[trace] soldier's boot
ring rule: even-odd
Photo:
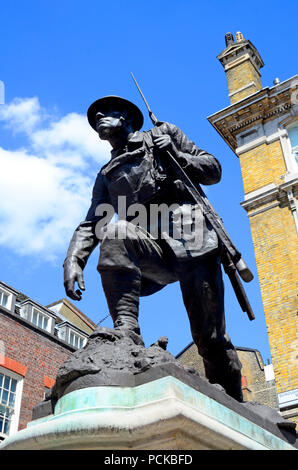
[[[239,402],[243,402],[244,401],[242,389],[242,383],[241,379],[242,377],[240,372],[231,377],[229,381],[225,386],[226,393],[235,399]]]
[[[241,375],[241,370],[242,366],[240,361],[239,361],[237,353],[231,354],[232,352],[230,349],[229,354],[231,356],[228,361],[223,357],[217,359],[213,359],[212,362],[205,359],[203,360],[205,368],[206,377],[207,377],[210,383],[218,383],[225,389],[226,393],[238,401],[243,403],[243,397]]]
[[[138,321],[140,286],[140,276],[139,272],[131,270],[101,270],[100,272],[103,286],[109,309],[110,314],[114,323],[114,328],[119,330],[128,329],[140,335],[140,327]]]

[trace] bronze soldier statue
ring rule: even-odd
[[[142,204],[150,213],[150,205],[173,204],[185,214],[185,208],[195,209],[201,216],[196,228],[200,233],[196,233],[194,243],[186,243],[187,239],[173,236],[175,217],[170,218],[168,233],[159,232],[157,237],[151,236],[150,227],[143,227],[138,231],[128,215],[124,220],[109,223],[103,232],[98,267],[109,309],[115,329],[129,329],[140,335],[139,318],[139,297],[153,294],[168,284],[179,281],[185,306],[188,314],[193,339],[204,362],[206,376],[210,382],[222,385],[227,393],[239,401],[243,401],[241,386],[241,365],[234,347],[226,331],[224,308],[224,289],[221,270],[222,254],[222,244],[216,231],[202,211],[199,204],[195,204],[165,157],[167,150],[171,153],[198,189],[200,184],[209,185],[217,183],[221,180],[221,165],[215,157],[200,149],[175,125],[164,122],[147,131],[140,132],[143,122],[143,115],[136,105],[120,97],[108,96],[93,102],[88,111],[88,121],[101,139],[110,141],[112,148],[110,161],[102,167],[95,181],[91,205],[85,220],[80,223],[73,235],[64,264],[64,282],[67,295],[74,300],[80,300],[84,289],[83,270],[91,253],[100,242],[96,226],[102,218],[97,209],[101,204],[110,204],[118,212],[119,196],[125,197],[127,208],[134,204]],[[183,220],[189,221],[187,213]]]

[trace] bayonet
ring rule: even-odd
[[[158,125],[160,122],[153,113],[150,108],[148,103],[137,82],[132,72],[131,73],[132,77],[139,92],[148,110],[149,116],[154,126]]]

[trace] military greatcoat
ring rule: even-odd
[[[196,186],[213,184],[219,182],[221,178],[221,165],[215,157],[203,150],[198,148],[179,128],[172,124],[165,122],[148,131],[134,132],[130,137],[125,148],[112,150],[110,161],[104,165],[98,174],[94,185],[91,204],[85,220],[78,226],[71,241],[67,255],[76,257],[83,269],[86,264],[89,256],[99,242],[96,232],[96,225],[101,218],[96,214],[96,210],[100,204],[111,204],[117,214],[119,196],[125,196],[127,208],[134,203],[142,204],[149,208],[149,204],[177,204],[184,214],[183,223],[192,223],[185,208],[193,208],[194,203],[170,166],[166,154],[154,145],[154,138],[164,134],[169,134],[177,150],[176,158],[180,165]],[[169,231],[154,241],[161,245],[171,267],[182,263],[198,261],[208,255],[218,252],[219,246],[218,238],[214,230],[204,216],[201,208],[196,205],[196,211],[201,210],[202,219],[196,228],[202,232],[196,235],[196,243],[186,245],[183,236],[179,239],[174,239],[171,235],[173,231],[171,226],[177,218],[177,214],[171,215]],[[141,295],[147,295],[160,289],[162,282],[165,286],[170,281],[171,276],[166,275],[164,280],[160,280],[156,287],[153,280],[142,282]],[[150,233],[150,226],[145,227]],[[172,282],[176,278],[172,276]]]

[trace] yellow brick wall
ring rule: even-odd
[[[297,292],[298,278],[297,269],[298,263],[296,230],[290,208],[277,206],[269,210],[256,215],[250,218],[251,227],[257,265],[269,340],[274,368],[277,391],[279,393],[298,388],[297,333]]]
[[[240,161],[245,194],[272,183],[279,185],[283,182],[280,177],[286,173],[286,169],[281,147],[280,141],[276,141],[269,144],[265,143],[247,152],[240,155]]]
[[[295,223],[285,192],[280,191],[275,200],[253,206],[249,212],[251,228],[262,297],[275,376],[277,392],[280,393],[298,388],[298,340],[297,336],[298,286],[298,271],[297,234]],[[240,161],[245,194],[248,195],[252,192],[273,183],[278,187],[284,182],[283,176],[287,173],[280,141],[276,141],[269,144],[264,143],[253,149],[240,155]],[[262,89],[260,75],[249,59],[241,61],[241,58],[228,63],[225,67],[231,104],[235,103],[255,92]],[[294,416],[291,420],[298,422],[298,416]],[[248,86],[252,81],[256,85]],[[244,86],[248,88],[241,91]],[[246,128],[241,127],[241,132]]]
[[[232,104],[239,101],[256,92],[257,90],[255,86],[253,85],[250,86],[246,88],[246,89],[239,92],[234,95],[233,94],[230,98],[231,105]]]
[[[274,370],[277,394],[298,388],[298,340],[297,335],[298,319],[297,315],[298,307],[298,269],[297,234],[294,220],[285,192],[282,200],[274,200],[253,208],[248,212],[251,228],[259,279]],[[286,169],[281,146],[279,140],[269,144],[263,144],[247,152],[240,155],[240,161],[245,194],[272,183],[280,186],[284,180],[279,178],[286,173]],[[289,418],[294,422],[298,422],[298,417]],[[255,215],[251,215],[260,209],[264,211]]]
[[[229,94],[234,93],[238,90],[252,82],[254,82],[256,86],[249,87],[241,92],[237,93],[230,98],[231,104],[238,101],[263,88],[261,82],[260,75],[257,71],[249,59],[245,61],[228,69],[227,68],[226,73],[228,84]]]

